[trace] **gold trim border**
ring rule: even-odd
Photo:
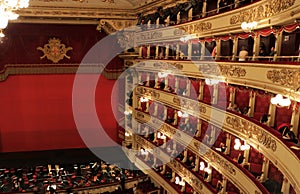
[[[124,70],[120,69],[110,69],[104,68],[103,70],[103,65],[97,64],[58,64],[52,65],[54,64],[6,64],[2,70],[0,72],[0,81],[5,81],[9,76],[14,75],[29,75],[52,74],[74,74],[78,73],[95,74],[101,74],[107,79],[113,80],[118,78]],[[78,71],[79,65],[80,67],[80,71]]]

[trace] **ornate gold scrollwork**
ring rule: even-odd
[[[66,56],[68,51],[73,49],[72,47],[68,47],[66,48],[65,44],[62,44],[60,39],[54,38],[50,38],[48,42],[48,44],[45,44],[42,49],[42,47],[38,47],[37,50],[41,50],[44,54],[40,59],[42,59],[46,57],[48,59],[55,63],[57,63],[65,57],[69,59],[70,59],[70,56]]]
[[[251,22],[261,20],[261,19],[269,17],[279,13],[282,11],[283,11],[294,5],[295,1],[296,0],[272,0],[262,5],[259,5],[256,7],[242,11],[237,15],[232,16],[230,19],[230,24],[235,24],[245,22]]]
[[[287,68],[279,70],[271,70],[267,72],[267,78],[273,82],[273,83],[283,85],[281,86],[285,86],[293,88],[298,88],[300,85],[300,71],[298,70],[285,69]]]
[[[231,116],[227,116],[226,119],[226,123],[236,130],[248,137],[256,139],[259,143],[263,145],[268,149],[270,149],[275,152],[277,148],[276,140],[269,134],[263,129],[248,121],[240,119],[241,118]]]

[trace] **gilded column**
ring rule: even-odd
[[[204,86],[204,80],[200,80],[199,85],[199,93],[198,100],[203,100],[203,96]]]
[[[198,118],[197,123],[197,131],[195,135],[195,137],[200,137],[201,136],[201,132],[202,120]]]
[[[159,55],[159,50],[160,48],[157,44],[155,52],[155,59],[158,59]]]
[[[249,105],[250,109],[249,108],[248,115],[246,116],[253,117],[255,105],[255,101],[256,93],[252,90],[250,93]]]
[[[143,58],[142,57],[143,46],[140,46],[139,49],[139,58]]]
[[[297,103],[295,103],[294,102],[292,111],[291,124],[290,122],[291,126],[292,124],[291,131],[293,131],[296,136],[297,137],[298,137],[298,133],[299,119],[299,112],[298,108]]]
[[[230,88],[229,104],[229,107],[233,107],[233,106],[235,103],[235,88],[231,87]]]
[[[147,57],[145,57],[149,59],[150,57],[150,45],[148,45],[147,48]]]
[[[199,156],[196,156],[195,162],[195,166],[192,170],[196,172],[197,172],[199,168],[200,162]]]
[[[269,126],[274,127],[275,119],[276,109],[276,105],[272,104],[273,103],[270,103],[269,108],[268,116],[269,114],[270,116],[266,124]]]
[[[234,36],[233,42],[232,61],[235,61],[236,59],[237,54],[238,56],[238,37]]]
[[[275,52],[273,60],[276,61],[277,61],[277,56],[280,56],[281,54],[281,45],[283,33],[283,31],[278,32],[276,33],[275,48],[273,49],[277,52]]]
[[[169,44],[167,44],[165,48],[165,59],[167,60],[169,57]]]
[[[260,35],[255,35],[254,38],[253,54],[252,61],[253,59],[253,61],[257,59],[257,57],[259,54],[260,40]]]
[[[221,55],[221,51],[220,53],[221,49],[221,39],[217,39],[216,42],[217,51],[216,52],[215,60],[219,60]]]
[[[213,92],[212,104],[217,104],[218,100],[218,84],[214,84],[213,89],[214,87]]]
[[[203,2],[202,13],[202,17],[205,17],[206,16],[207,4],[207,0],[204,0]]]

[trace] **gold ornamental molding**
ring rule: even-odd
[[[260,144],[264,145],[266,148],[271,150],[274,152],[276,151],[277,147],[276,140],[267,132],[263,129],[259,127],[251,122],[237,117],[229,116],[227,114],[226,119],[226,124],[227,124],[235,130],[244,134],[246,134],[249,138],[253,138],[257,140]]]
[[[136,24],[136,20],[125,20],[105,19],[101,19],[99,22],[98,27],[97,25],[97,30],[101,31],[103,29],[107,34],[111,34],[114,33],[118,31],[124,30],[126,28],[130,28],[128,27],[135,26]],[[132,42],[134,37],[132,34],[131,36]]]
[[[67,54],[68,51],[74,49],[71,47],[66,47],[66,45],[61,43],[61,40],[56,38],[50,38],[47,45],[46,43],[43,47],[38,47],[37,50],[41,50],[44,54],[40,59],[42,59],[46,57],[47,59],[52,61],[53,63],[57,63],[61,60],[65,58],[70,59],[70,55],[69,57]]]
[[[178,28],[188,34],[196,34],[202,32],[207,31],[212,29],[212,23],[210,22],[197,22],[195,23],[183,25],[180,25]],[[177,33],[182,33],[180,32],[176,30],[175,32],[174,30],[174,36],[176,32],[176,36],[177,35],[178,35]]]
[[[300,87],[300,72],[299,70],[295,70],[284,68],[285,69],[277,70],[269,70],[267,73],[267,78],[273,82],[274,84],[278,84],[284,86],[285,86],[296,89]]]
[[[269,1],[265,4],[254,7],[253,8],[241,11],[239,14],[235,15],[230,18],[230,24],[236,24],[244,22],[249,22],[258,21],[275,15],[289,8],[294,5],[295,1],[296,0],[272,0],[270,1]]]
[[[4,66],[4,67],[0,72],[0,81],[4,81],[11,75],[29,75],[50,74],[73,74],[80,73],[95,74],[99,74],[101,73],[105,78],[110,79],[116,79],[120,76],[123,71],[124,70],[116,70],[118,69],[112,70],[104,68],[103,70],[103,65],[97,64],[84,64],[81,68],[81,72],[78,72],[78,69],[81,64],[8,64]]]
[[[200,64],[199,67],[199,71],[204,74],[214,75],[218,76],[220,75],[228,77],[245,77],[246,75],[246,69],[242,68],[238,66],[221,64]]]

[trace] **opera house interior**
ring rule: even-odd
[[[22,193],[141,194],[300,194],[300,40],[300,0],[0,0],[0,180],[0,193]]]

